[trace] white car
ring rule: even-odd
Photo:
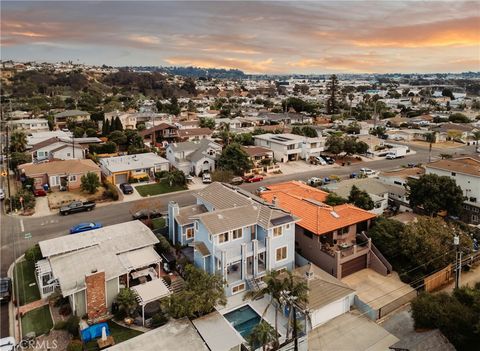
[[[14,351],[16,346],[16,343],[14,338],[12,337],[7,337],[5,338],[1,338],[0,341],[0,351]]]
[[[212,183],[211,175],[208,173],[204,173],[202,177],[202,181],[205,185],[206,184]]]
[[[360,170],[361,174],[362,174],[368,177],[371,176],[372,176],[376,175],[376,171],[373,170],[368,168],[361,168]]]
[[[0,188],[0,200],[4,200],[6,195],[5,194],[4,190]]]
[[[317,186],[322,184],[323,182],[324,181],[320,178],[316,177],[312,177],[307,180],[307,184],[311,186]]]
[[[396,154],[392,153],[389,153],[386,155],[386,159],[392,160],[397,158]]]

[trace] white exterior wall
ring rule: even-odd
[[[338,316],[348,312],[353,302],[354,292],[352,294],[334,302],[330,303],[330,304],[312,312],[311,317],[311,324],[313,329],[325,323]]]
[[[480,204],[480,177],[478,176],[469,175],[457,172],[435,169],[437,168],[431,168],[425,165],[426,174],[436,174],[439,176],[447,176],[455,180],[457,185],[460,186],[463,192],[464,196],[468,197],[468,199],[472,198],[476,198],[476,202],[472,201],[468,201],[475,203]],[[455,173],[455,175],[452,174]]]
[[[85,150],[79,147],[75,147],[75,154],[73,157],[73,151],[71,147],[67,147],[52,153],[52,157],[56,159],[64,160],[75,159],[84,159],[85,157]]]

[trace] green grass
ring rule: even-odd
[[[117,344],[142,334],[142,332],[124,327],[117,324],[111,321],[108,321],[110,332],[113,337],[116,345]],[[87,351],[94,351],[98,350],[98,346],[96,340],[92,340],[85,345]]]
[[[157,229],[164,228],[166,226],[166,222],[165,218],[161,217],[160,218],[156,218],[152,219],[152,225],[154,230]]]
[[[35,332],[36,336],[38,336],[49,332],[53,326],[52,320],[48,305],[46,305],[26,313],[21,319],[22,330],[23,336],[30,332]]]
[[[158,183],[137,186],[136,189],[140,195],[144,197],[146,196],[150,196],[162,194],[167,193],[174,192],[182,190],[186,190],[187,188],[186,186],[182,186],[174,185],[171,188],[170,185],[163,181]]]
[[[20,261],[15,267],[14,278],[18,279],[18,290],[20,305],[24,305],[37,300],[41,298],[40,294],[35,278],[35,265],[33,262],[25,261]]]

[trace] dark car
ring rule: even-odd
[[[90,211],[94,209],[96,205],[94,202],[86,201],[88,202],[74,201],[69,204],[69,205],[61,207],[60,210],[60,214],[63,215],[68,215],[72,213],[87,211]]]
[[[132,214],[133,219],[136,220],[145,220],[149,218],[151,219],[156,218],[162,217],[162,213],[158,210],[154,209],[144,209],[146,210],[141,210]]]
[[[335,160],[329,156],[326,156],[322,155],[321,157],[329,164],[334,164],[335,162]]]
[[[124,194],[132,194],[134,191],[133,187],[128,183],[122,183],[121,185],[120,183],[120,188]]]
[[[242,177],[234,177],[230,182],[230,184],[235,185],[241,185],[243,182],[244,181]]]
[[[0,302],[1,304],[10,302],[11,296],[12,286],[11,279],[7,277],[3,278],[0,278]]]

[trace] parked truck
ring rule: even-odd
[[[402,158],[406,156],[407,152],[408,149],[404,148],[397,148],[389,151],[386,156],[386,159],[393,159]]]
[[[73,201],[68,205],[60,208],[60,214],[63,215],[68,215],[72,213],[82,212],[86,211],[90,211],[94,209],[96,204],[93,202],[89,201],[85,202],[77,201]]]

